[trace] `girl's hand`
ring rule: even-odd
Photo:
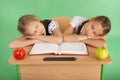
[[[88,38],[93,39],[101,39],[105,40],[105,37],[103,36],[88,36]]]
[[[35,42],[33,43],[41,42],[45,42],[41,40],[41,36],[26,36],[25,38],[28,40],[33,40]]]
[[[28,40],[36,39],[40,39],[40,36],[26,36],[25,38]]]
[[[34,43],[43,43],[43,41],[36,39],[34,39]]]

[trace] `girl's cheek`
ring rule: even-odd
[[[89,30],[87,33],[87,35],[92,36],[94,36],[93,32]]]

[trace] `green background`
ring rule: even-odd
[[[120,33],[120,20],[119,22],[120,16],[120,0],[0,0],[0,80],[18,80],[16,68],[16,66],[8,63],[8,60],[12,54],[12,49],[9,49],[8,44],[14,39],[20,36],[20,34],[17,30],[17,22],[19,17],[26,14],[32,14],[37,16],[41,18],[42,19],[50,18],[60,16],[65,16],[72,17],[76,15],[81,16],[88,18],[90,18],[94,16],[103,15],[108,16],[111,20],[112,25],[112,29],[110,33],[107,36],[108,47],[112,60],[112,64],[109,64],[105,65],[104,78],[104,80],[120,80],[120,57],[119,51],[120,45],[119,47]]]

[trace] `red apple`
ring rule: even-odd
[[[16,50],[15,48],[13,55],[15,59],[20,60],[24,59],[24,58],[26,54],[24,49],[22,48],[17,48]]]

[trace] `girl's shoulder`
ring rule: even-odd
[[[46,19],[41,21],[46,28],[47,25],[47,27],[51,25],[57,25],[57,22],[49,19]]]
[[[46,35],[50,35],[53,34],[54,29],[58,27],[58,23],[55,21],[48,19],[40,21],[42,22],[44,26],[46,31]]]
[[[80,16],[75,16],[71,19],[78,20],[86,21],[87,19],[87,18]]]

